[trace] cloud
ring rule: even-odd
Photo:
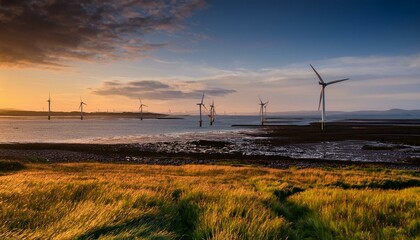
[[[265,101],[270,101],[269,111],[310,110],[317,110],[320,90],[317,77],[309,66],[309,62],[302,62],[275,68],[255,69],[222,69],[206,66],[182,63],[176,64],[171,67],[181,69],[178,74],[186,73],[190,75],[179,75],[173,78],[163,77],[158,81],[129,81],[123,79],[119,81],[103,81],[100,86],[93,89],[94,93],[101,95],[117,95],[135,98],[139,95],[144,99],[163,100],[174,99],[184,108],[194,108],[194,104],[187,105],[181,100],[199,99],[204,89],[207,95],[212,95],[221,107],[230,111],[249,112],[258,110],[258,95]],[[420,55],[394,56],[344,57],[311,62],[326,81],[350,77],[350,80],[327,88],[327,110],[359,110],[401,108],[413,109],[418,108],[418,104],[420,88],[420,68],[416,67],[420,59]]]
[[[420,58],[419,54],[404,56],[375,56],[359,57],[355,56],[336,58],[311,62],[326,81],[345,78],[350,78],[350,80],[330,87],[327,91],[328,105],[329,109],[344,110],[377,109],[386,109],[395,107],[406,108],[418,108],[418,103],[420,88],[420,70],[419,66]],[[317,77],[309,66],[309,62],[302,62],[275,68],[265,69],[240,69],[228,70],[204,67],[201,69],[196,66],[189,68],[196,69],[202,72],[203,76],[194,79],[215,86],[221,86],[237,89],[237,94],[228,97],[230,101],[240,101],[244,106],[254,104],[258,95],[270,101],[272,109],[279,111],[286,110],[303,110],[312,109],[316,110],[320,91]]]
[[[15,66],[42,65],[51,67],[62,66],[64,62],[74,60],[95,60],[106,61],[124,58],[145,57],[152,51],[166,46],[166,43],[155,43],[145,42],[142,36],[147,33],[159,31],[175,31],[182,28],[182,21],[198,9],[206,6],[205,0],[188,0],[178,1],[156,0],[25,0],[5,0],[0,2],[0,65]]]
[[[356,57],[344,57],[312,62],[314,66],[326,81],[350,77],[352,85],[373,87],[374,86],[379,87],[399,85],[420,85],[420,53],[419,55],[386,57],[380,56]],[[266,88],[296,86],[305,84],[318,85],[318,79],[310,67],[309,63],[298,63],[275,68],[270,68],[253,70],[247,69],[225,70],[213,68],[204,68],[200,70],[208,77],[202,77],[200,80],[212,82],[225,83],[229,82],[235,85],[261,86]],[[200,69],[198,66],[193,69]]]
[[[151,80],[147,80],[123,82],[115,80],[113,81],[103,81],[101,86],[97,88],[91,89],[94,94],[105,96],[123,96],[133,98],[141,97],[147,99],[163,100],[180,99],[189,99],[200,98],[204,91],[207,96],[224,96],[236,92],[235,90],[210,86],[202,82],[190,81],[169,80],[163,81]]]

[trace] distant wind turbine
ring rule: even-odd
[[[85,119],[83,117],[83,105],[88,105],[84,102],[83,101],[81,97],[80,98],[80,103],[79,108],[81,112],[81,120]]]
[[[52,119],[51,118],[51,100],[50,95],[49,93],[49,97],[47,101],[48,103],[48,120]]]
[[[215,123],[215,119],[216,111],[215,110],[214,99],[210,105],[210,114],[208,115],[210,120],[210,125],[213,125],[214,121]]]
[[[321,107],[321,100],[322,102],[322,114],[321,125],[321,129],[324,129],[325,127],[326,118],[325,117],[325,88],[329,85],[340,82],[345,81],[350,79],[348,78],[337,80],[331,81],[326,83],[312,65],[310,64],[311,67],[319,79],[319,85],[323,86],[322,87],[320,95],[318,110],[319,111]]]
[[[199,122],[199,126],[202,127],[202,107],[204,107],[207,111],[207,109],[204,104],[203,102],[204,100],[204,91],[202,97],[202,98],[200,103],[197,103],[197,104],[199,107],[199,112],[200,116],[199,114],[200,117]]]
[[[269,103],[268,101],[264,103],[259,96],[260,104],[259,102],[260,108],[260,117],[261,125],[264,125],[265,120],[264,116],[264,112],[266,111],[267,104]]]
[[[141,97],[138,98],[140,103],[139,109],[140,111],[140,120],[143,120],[143,107],[147,107],[147,105],[143,104],[140,98]]]

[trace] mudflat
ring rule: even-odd
[[[306,167],[329,166],[349,166],[353,165],[385,167],[420,170],[420,125],[414,120],[407,121],[401,120],[373,120],[371,121],[348,121],[329,123],[323,131],[317,123],[304,126],[264,126],[253,132],[246,132],[236,139],[225,138],[222,134],[219,139],[206,140],[204,136],[203,139],[191,141],[178,141],[130,144],[81,144],[49,143],[24,143],[0,144],[0,158],[15,159],[32,162],[118,162],[171,165],[192,164],[219,164],[260,165],[280,168],[293,166]]]

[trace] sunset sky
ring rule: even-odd
[[[87,104],[85,111],[138,111],[138,96],[148,107],[149,112],[196,112],[203,91],[206,91],[206,104],[214,100],[218,113],[258,113],[258,96],[269,103],[267,112],[309,110],[317,110],[320,87],[316,76],[308,64],[313,65],[326,81],[345,78],[351,80],[326,87],[327,110],[384,110],[393,108],[420,109],[420,1],[414,0],[397,1],[379,0],[277,0],[273,1],[243,0],[107,0],[0,0],[0,109],[9,108],[31,110],[47,110],[47,95],[51,94],[53,111],[76,111],[81,97]]]

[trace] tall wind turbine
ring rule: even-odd
[[[147,107],[147,105],[143,104],[140,98],[141,97],[138,98],[140,103],[139,107],[140,113],[140,120],[143,120],[143,107]]]
[[[51,118],[51,100],[50,95],[49,93],[49,97],[47,101],[48,103],[48,120],[52,119]]]
[[[213,125],[214,121],[215,123],[215,119],[216,111],[215,110],[214,99],[210,105],[210,112],[209,117],[210,121],[210,125]]]
[[[259,96],[260,104],[259,102],[260,108],[260,117],[261,125],[264,125],[265,120],[264,116],[264,112],[266,111],[267,104],[269,103],[268,101],[264,103]]]
[[[84,102],[83,101],[81,97],[80,98],[80,103],[79,108],[81,112],[81,120],[83,120],[83,105],[88,105]]]
[[[197,104],[199,107],[199,112],[200,116],[199,114],[200,117],[199,122],[199,126],[202,127],[202,108],[203,106],[206,110],[207,109],[204,104],[203,102],[204,100],[204,91],[202,97],[202,98],[200,103],[197,103]]]
[[[324,81],[320,75],[310,63],[310,65],[311,67],[319,79],[319,85],[323,86],[322,87],[320,95],[318,110],[319,111],[321,107],[321,100],[322,102],[322,114],[321,125],[321,129],[324,129],[326,120],[325,115],[325,88],[329,85],[340,82],[345,81],[350,79],[348,78],[326,82],[324,82]]]

